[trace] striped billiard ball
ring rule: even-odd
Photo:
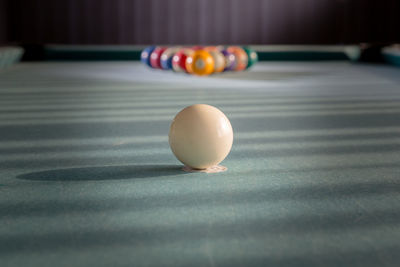
[[[183,48],[174,55],[172,59],[172,67],[175,72],[187,72],[186,65],[186,60],[187,56],[188,56],[194,52],[192,49],[188,48]]]
[[[209,47],[206,47],[205,50],[213,57],[214,61],[214,72],[216,73],[223,72],[225,68],[225,64],[226,64],[224,55],[221,52],[217,47],[213,46]]]
[[[172,69],[172,62],[173,56],[182,48],[178,47],[171,47],[167,49],[162,53],[160,61],[161,67],[161,68],[165,70],[169,70]]]
[[[160,63],[162,53],[168,48],[164,47],[156,47],[153,51],[150,56],[150,63],[151,67],[158,69],[161,69],[161,61]]]

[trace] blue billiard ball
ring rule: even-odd
[[[172,62],[173,56],[182,48],[178,47],[170,47],[163,52],[160,59],[160,64],[162,69],[167,70],[171,70],[172,68]]]
[[[141,53],[141,62],[145,64],[150,67],[152,67],[150,63],[150,56],[152,52],[153,52],[156,47],[157,46],[149,46],[145,48]]]

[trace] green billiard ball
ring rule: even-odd
[[[258,61],[258,57],[257,52],[256,52],[250,48],[248,47],[243,47],[244,51],[247,53],[248,57],[248,63],[246,69],[250,68],[253,65]]]

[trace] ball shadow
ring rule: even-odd
[[[102,166],[84,167],[74,168],[58,169],[35,172],[19,175],[15,178],[19,179],[35,181],[60,181],[64,182],[81,181],[117,180],[124,179],[132,179],[147,178],[178,175],[187,173],[182,170],[182,166],[176,165],[127,165],[123,166]]]

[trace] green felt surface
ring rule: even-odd
[[[400,70],[389,66],[352,64],[348,62],[281,62],[259,63],[248,72],[223,74],[205,78],[201,78],[148,69],[138,63],[126,62],[69,63],[23,63],[0,72],[0,266],[6,266],[397,266],[399,261],[400,233]],[[216,174],[184,173],[169,149],[167,137],[169,124],[176,113],[184,107],[195,103],[206,103],[219,107],[230,119],[235,133],[233,149],[223,164],[229,168],[227,172]]]

